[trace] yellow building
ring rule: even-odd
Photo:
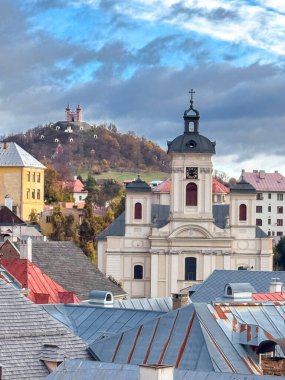
[[[39,213],[43,211],[44,199],[44,174],[45,166],[14,142],[5,142],[0,144],[0,204],[5,204],[22,219],[27,221],[33,208]]]

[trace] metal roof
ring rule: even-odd
[[[251,173],[249,172],[243,172],[243,175],[246,181],[247,181],[258,191],[269,191],[267,192],[281,191],[281,192],[285,191],[285,177],[281,174],[277,172],[273,173],[267,173],[264,171],[259,171],[255,170],[255,171]]]
[[[196,132],[183,132],[185,133],[177,137],[171,142],[167,141],[168,149],[167,153],[194,153],[206,153],[215,154],[215,147],[216,143],[211,141],[204,136]]]
[[[258,293],[267,293],[269,289],[269,284],[274,276],[280,278],[281,282],[285,283],[285,271],[264,271],[242,270],[215,270],[199,287],[191,297],[192,302],[210,302],[223,298],[224,294],[224,288],[226,284],[231,283],[250,283],[256,291]]]
[[[115,300],[114,303],[114,307],[130,309],[155,311],[166,312],[172,311],[172,298],[170,297],[163,297],[159,298],[143,298],[135,299],[133,298],[125,300]]]
[[[48,376],[45,380],[87,380],[109,380],[113,378],[117,380],[139,380],[139,365],[134,365],[111,363],[99,362],[87,360],[84,361],[75,359],[73,360],[67,359]],[[226,373],[205,372],[175,369],[174,370],[174,380],[276,380],[276,376],[249,375]],[[285,377],[282,376],[277,379],[284,379]]]
[[[26,259],[20,259],[16,260],[10,259],[2,260],[1,258],[0,263],[14,278],[21,283],[22,287],[28,289],[28,297],[32,302],[40,304],[43,303],[79,303],[80,301],[74,293],[66,291],[63,287],[58,284],[33,263]]]
[[[42,164],[35,158],[14,142],[5,142],[0,144],[0,167],[27,167],[45,169],[45,166]]]
[[[150,192],[152,191],[150,186],[138,176],[139,177],[135,180],[126,184],[126,191],[129,192]]]
[[[251,193],[255,194],[256,193],[256,189],[248,182],[242,177],[241,180],[240,180],[233,185],[231,186],[230,191],[232,193]]]
[[[147,321],[153,320],[163,314],[162,312],[152,311],[123,309],[108,307],[100,307],[82,304],[76,305],[44,305],[45,310],[56,319],[68,327],[77,335],[88,343],[92,343],[98,339],[120,333],[135,327]]]

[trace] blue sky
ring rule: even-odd
[[[183,132],[183,112],[189,105],[189,89],[195,88],[195,105],[201,114],[200,133],[217,142],[215,162],[215,168],[237,177],[242,170],[264,169],[268,171],[278,170],[285,175],[285,150],[283,142],[285,119],[284,93],[285,89],[284,62],[285,54],[285,2],[281,0],[246,1],[242,0],[143,0],[120,1],[112,0],[1,0],[0,115],[1,119],[0,134],[23,132],[35,126],[64,119],[64,110],[68,102],[74,108],[81,103],[85,120],[91,123],[114,122],[122,132],[131,131],[157,142],[166,150],[166,140],[172,139]]]

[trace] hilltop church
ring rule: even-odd
[[[184,132],[168,144],[168,153],[171,158],[171,166],[170,191],[168,195],[151,189],[149,185],[140,178],[126,185],[126,209],[98,238],[98,266],[101,271],[119,281],[131,297],[161,297],[168,296],[194,284],[200,283],[216,269],[235,269],[272,270],[272,241],[256,224],[255,212],[256,206],[256,189],[243,179],[230,188],[229,204],[212,204],[212,177],[213,167],[212,158],[215,153],[215,143],[199,133],[199,112],[194,108],[193,93],[191,89],[190,107],[184,113]]]

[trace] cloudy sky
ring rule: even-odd
[[[183,111],[189,107],[189,89],[195,88],[195,107],[201,112],[200,133],[217,142],[215,162],[215,169],[226,171],[230,176],[238,176],[242,168],[247,170],[262,169],[269,171],[279,170],[285,176],[285,4],[284,0],[107,0],[1,0],[0,47],[0,135],[25,131],[40,124],[64,119],[64,110],[67,104],[74,108],[79,104],[83,106],[84,120],[91,123],[114,122],[122,132],[131,131],[157,142],[166,150],[166,140],[170,140],[183,132]]]

